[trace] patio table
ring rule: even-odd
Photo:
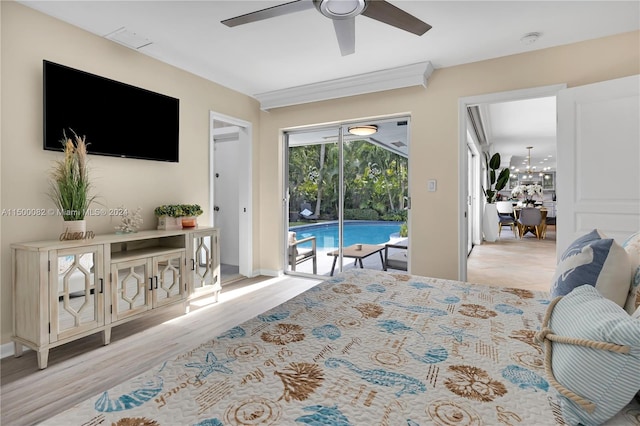
[[[363,268],[362,259],[370,256],[376,253],[379,253],[381,261],[382,269],[384,269],[384,261],[382,253],[385,246],[364,244],[356,244],[343,248],[343,258],[351,258],[355,259],[355,263],[359,262],[360,268]],[[339,254],[339,250],[335,250],[327,253],[328,256],[334,256],[330,276],[333,276],[336,264]]]

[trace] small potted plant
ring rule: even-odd
[[[80,137],[72,130],[74,138],[67,137],[63,129],[63,139],[61,140],[64,158],[56,161],[50,173],[50,179],[49,196],[54,203],[58,211],[65,221],[64,225],[65,231],[80,237],[86,232],[85,216],[89,207],[96,197],[90,194],[91,184],[89,178],[86,137]]]
[[[162,230],[169,230],[182,229],[181,216],[181,210],[179,210],[177,205],[162,205],[154,209],[154,213],[158,218],[158,224],[157,229]]]
[[[158,218],[158,229],[165,230],[188,228],[197,226],[197,216],[201,215],[203,212],[200,206],[196,204],[178,204],[174,205],[163,205],[155,208],[154,213]]]
[[[202,215],[203,211],[200,206],[196,204],[190,205],[181,205],[183,213],[182,222],[182,228],[192,228],[197,226],[197,216]]]

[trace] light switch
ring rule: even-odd
[[[428,180],[428,191],[431,192],[435,192],[437,189],[437,181],[434,179],[430,179],[432,180]]]

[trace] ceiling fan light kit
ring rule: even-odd
[[[379,128],[375,125],[359,125],[357,126],[353,126],[348,128],[348,132],[351,134],[359,136],[368,136],[377,132]]]
[[[314,7],[324,16],[333,20],[335,31],[342,56],[355,53],[355,17],[361,15],[420,36],[433,27],[421,20],[384,0],[298,0],[271,7],[224,20],[220,22],[229,27],[234,27],[240,25],[280,16],[309,9]]]
[[[331,19],[349,19],[359,15],[363,12],[367,5],[366,0],[313,0],[313,3],[320,12],[325,16]]]

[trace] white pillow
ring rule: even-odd
[[[303,216],[308,216],[312,214],[313,213],[309,210],[305,208],[301,213]]]

